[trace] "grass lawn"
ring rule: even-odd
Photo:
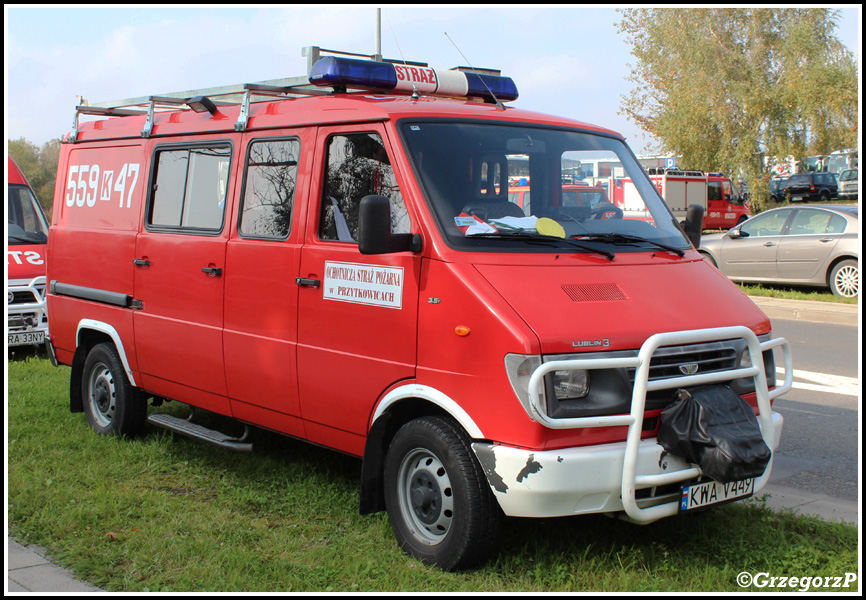
[[[847,298],[833,295],[830,291],[820,288],[793,286],[762,284],[737,284],[747,295],[795,300],[804,300],[830,302],[857,305],[860,298]]]

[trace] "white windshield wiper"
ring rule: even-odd
[[[497,233],[475,234],[466,237],[471,240],[477,238],[486,239],[516,240],[528,243],[556,247],[561,243],[589,252],[601,255],[612,261],[616,257],[614,253],[582,244],[573,239],[549,236],[523,231],[516,231],[512,233]]]
[[[682,257],[685,253],[682,249],[655,241],[650,239],[632,235],[617,233],[579,234],[572,237],[579,239],[590,241],[596,241],[607,242],[615,244],[620,243],[630,244],[637,243],[645,243],[650,244]]]

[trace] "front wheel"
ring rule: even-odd
[[[133,437],[141,433],[146,417],[146,402],[129,382],[121,361],[114,346],[109,343],[102,343],[93,347],[87,355],[82,376],[82,393],[85,416],[91,428],[103,435],[124,435]]]
[[[485,476],[472,451],[468,437],[453,421],[438,417],[423,417],[407,423],[394,436],[385,460],[385,501],[392,529],[403,550],[427,563],[448,570],[458,570],[478,565],[486,559],[495,544],[500,522],[500,509],[490,490]]]
[[[848,259],[841,262],[832,269],[829,279],[831,290],[834,295],[853,298],[859,296],[859,266],[857,261]]]

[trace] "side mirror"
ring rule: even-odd
[[[696,203],[688,206],[684,229],[685,233],[696,249],[700,247],[701,238],[703,227],[704,208]]]
[[[362,254],[368,255],[385,254],[405,251],[420,252],[422,248],[422,239],[420,234],[395,234],[391,232],[390,202],[386,197],[375,195],[369,195],[362,198],[359,207],[359,249]]]

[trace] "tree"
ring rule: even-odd
[[[629,78],[636,86],[622,100],[620,111],[661,141],[663,151],[679,155],[686,167],[745,175],[754,200],[761,206],[768,196],[762,156],[801,157],[857,146],[858,68],[853,55],[833,34],[840,11],[829,9],[768,9],[762,8],[678,9],[624,9],[618,28],[632,48],[637,61]]]
[[[42,207],[50,218],[53,201],[56,176],[60,150],[60,139],[51,140],[40,147],[24,138],[7,142],[7,153],[13,158],[28,180]]]

